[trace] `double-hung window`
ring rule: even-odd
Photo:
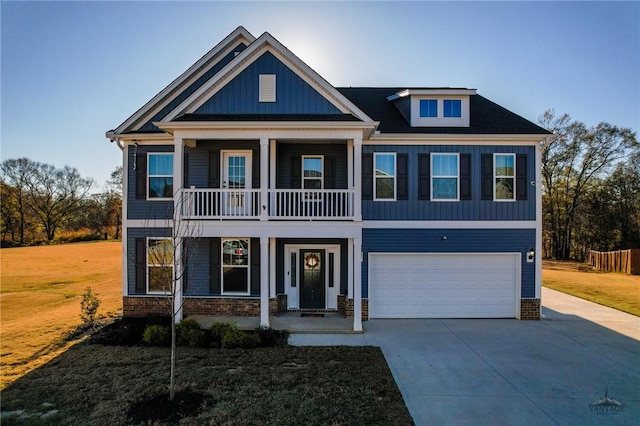
[[[168,199],[173,197],[173,154],[169,153],[148,153],[148,186],[148,199]]]
[[[302,156],[302,189],[323,189],[323,156]]]
[[[249,294],[250,290],[250,240],[243,238],[235,238],[231,239],[222,239],[222,294]]]
[[[515,154],[494,154],[494,200],[509,201],[515,200],[515,181],[516,177],[515,164]]]
[[[374,153],[374,200],[396,200],[396,153]]]
[[[173,251],[173,245],[171,239],[148,238],[147,243],[147,293],[167,294],[171,292],[173,277],[174,256]]]
[[[432,183],[431,184],[431,200],[436,201],[459,201],[459,155],[456,153],[433,153],[431,156]]]

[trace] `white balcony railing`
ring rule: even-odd
[[[345,189],[318,190],[286,189],[268,190],[268,203],[261,203],[261,189],[230,189],[191,188],[183,190],[183,200],[181,208],[182,217],[186,219],[257,219],[261,217],[263,204],[266,206],[267,219],[336,220],[349,220],[354,218],[354,191]]]

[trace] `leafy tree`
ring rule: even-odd
[[[587,127],[584,123],[572,120],[568,113],[557,117],[553,110],[548,110],[538,119],[541,125],[554,133],[555,137],[545,144],[542,151],[543,215],[545,232],[550,244],[551,256],[556,259],[570,259],[575,253],[574,238],[583,214],[587,195],[598,179],[605,179],[611,170],[639,149],[635,133],[628,128],[622,128],[603,122],[593,127]]]

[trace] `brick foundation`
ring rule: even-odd
[[[260,298],[253,297],[239,298],[230,298],[221,297],[217,298],[186,298],[183,307],[183,316],[198,315],[243,316],[260,316]],[[128,317],[141,317],[151,315],[168,315],[170,308],[168,298],[160,297],[123,297],[123,316]],[[278,316],[278,299],[269,299],[269,316]]]
[[[522,320],[540,320],[541,308],[541,304],[540,299],[521,299],[520,318]]]
[[[345,299],[345,306],[344,313],[346,318],[354,318],[354,299]],[[369,320],[368,311],[368,299],[362,299],[362,304],[361,309],[362,307],[361,317],[363,321]]]
[[[283,312],[287,311],[288,303],[288,296],[285,294],[280,294],[278,295],[277,296],[277,306],[278,312]]]

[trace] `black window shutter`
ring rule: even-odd
[[[147,193],[147,158],[146,153],[136,153],[134,161],[136,165],[136,199],[146,199]]]
[[[221,248],[221,242],[219,238],[210,238],[210,261],[209,276],[209,293],[212,294],[217,295],[221,294],[221,256],[220,252]]]
[[[135,294],[146,294],[146,274],[147,270],[146,247],[146,238],[135,238]]]
[[[528,200],[528,184],[527,161],[527,154],[516,154],[516,200]]]
[[[460,154],[459,158],[460,160],[460,200],[471,200],[471,154]]]
[[[430,200],[430,154],[418,154],[418,200]]]
[[[366,154],[362,154],[362,200],[373,200],[373,154],[369,153],[364,153]]]
[[[209,183],[209,188],[220,188],[220,151],[215,150],[209,152],[209,180],[208,185]]]
[[[481,200],[493,200],[493,154],[481,154]]]
[[[291,178],[290,187],[292,189],[301,189],[301,157],[298,155],[296,155],[291,158],[291,169],[290,174]]]
[[[252,150],[252,189],[256,189],[260,188],[260,149],[258,148]]]
[[[324,189],[335,189],[336,185],[335,180],[335,166],[336,160],[335,156],[324,156]]]
[[[182,287],[183,295],[188,295],[189,285],[189,258],[193,251],[191,247],[192,241],[187,238],[183,239],[181,260],[182,264]]]
[[[250,254],[251,262],[250,269],[251,267],[250,278],[250,295],[260,295],[260,238],[254,238],[250,240]]]
[[[396,154],[397,170],[397,178],[396,187],[397,191],[396,198],[398,200],[408,200],[408,154]]]

